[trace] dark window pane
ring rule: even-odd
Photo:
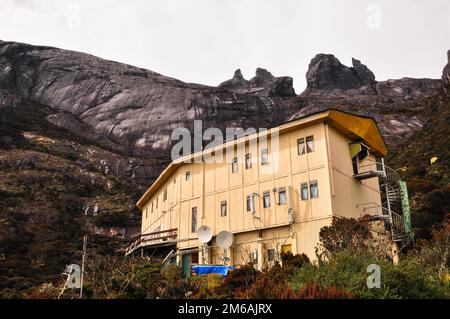
[[[280,189],[278,193],[279,197],[279,205],[285,205],[286,203],[286,190],[284,189],[281,190]]]
[[[304,200],[308,200],[309,196],[308,195],[308,184],[306,183],[302,183],[301,186],[301,199]]]
[[[233,158],[232,163],[232,173],[237,173],[238,171],[238,160],[235,156],[235,158]]]
[[[248,169],[252,168],[252,158],[251,154],[246,154],[245,166],[247,170]]]
[[[317,181],[312,181],[310,185],[310,190],[311,198],[318,198],[318,185]]]
[[[268,191],[263,193],[263,207],[266,208],[270,207],[270,191],[269,193]]]
[[[305,142],[304,138],[301,138],[297,140],[298,155],[301,155],[305,154]]]
[[[252,197],[251,195],[247,195],[246,202],[246,209],[248,212],[252,212],[253,210],[253,204]]]
[[[314,140],[313,136],[308,136],[307,138],[306,136],[307,151],[308,153],[313,152],[314,152],[315,149]]]
[[[267,258],[269,262],[274,261],[275,259],[275,250],[273,249],[268,249],[267,252]]]
[[[197,209],[198,208],[194,207],[192,209],[192,217],[191,232],[194,233],[197,231]]]
[[[268,149],[264,149],[262,150],[261,151],[261,164],[264,165],[269,163],[268,154]]]
[[[221,216],[223,217],[227,215],[227,203],[226,201],[222,201],[221,204]]]

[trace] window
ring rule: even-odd
[[[227,215],[227,203],[226,201],[222,201],[221,204],[221,217],[223,217]]]
[[[302,183],[300,188],[301,196],[301,200],[307,200],[309,199],[308,190],[308,183]]]
[[[305,154],[306,149],[305,148],[305,142],[304,138],[301,138],[297,140],[297,145],[298,155],[302,155]]]
[[[310,184],[310,190],[311,198],[318,198],[318,182],[316,181],[312,181]]]
[[[158,207],[158,197],[156,197],[156,210]]]
[[[151,208],[151,213],[153,213],[153,203],[152,201]]]
[[[266,208],[270,207],[270,191],[267,191],[263,192],[263,207]]]
[[[250,153],[248,154],[246,154],[245,159],[245,168],[247,169],[251,169],[252,167],[252,157]]]
[[[145,218],[149,217],[148,216],[148,207],[146,207],[145,210]]]
[[[268,154],[268,149],[264,149],[262,150],[261,151],[261,165],[265,165],[269,163]]]
[[[279,200],[278,203],[280,205],[285,205],[287,201],[286,200],[286,192],[285,188],[280,188],[278,191]]]
[[[186,181],[190,181],[191,177],[191,172],[189,171],[188,170],[185,174],[185,179]]]
[[[306,139],[307,153],[309,153],[314,152],[315,148],[314,141],[314,137],[312,136],[307,136]]]
[[[267,259],[270,263],[271,262],[275,260],[275,250],[273,249],[268,249],[267,252]]]
[[[192,210],[192,215],[191,228],[191,232],[193,233],[197,232],[197,207],[193,207]]]
[[[247,212],[253,212],[253,196],[251,195],[247,195],[246,200],[246,208]]]
[[[191,264],[198,264],[199,262],[199,252],[195,252],[191,253],[190,257],[191,261]]]
[[[163,201],[166,201],[167,199],[167,189],[168,188],[164,189],[163,196]]]
[[[232,173],[237,173],[238,171],[238,159],[236,156],[234,159],[233,157],[232,164]]]

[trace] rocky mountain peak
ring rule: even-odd
[[[248,83],[248,82],[244,77],[240,69],[236,69],[234,73],[233,77],[230,79],[221,83],[218,87],[229,89],[233,89],[244,88]]]
[[[352,63],[353,69],[357,74],[361,80],[361,82],[365,85],[373,85],[376,83],[374,74],[367,66],[363,64],[358,60],[354,58],[352,58]]]
[[[250,83],[252,87],[259,87],[264,86],[269,82],[270,82],[275,78],[268,70],[261,68],[257,68],[255,72],[255,76],[250,80]]]
[[[366,66],[356,59],[352,59],[352,67],[344,66],[333,54],[317,54],[311,61],[306,75],[307,81],[307,90],[335,89],[346,90],[359,88],[363,86],[372,85],[376,83],[374,75]]]

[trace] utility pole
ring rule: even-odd
[[[84,271],[85,265],[85,261],[87,245],[87,233],[83,238],[83,251],[82,260],[81,275],[80,292],[80,299],[82,298],[83,290]]]

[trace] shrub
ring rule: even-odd
[[[257,277],[260,272],[254,268],[251,264],[249,264],[242,267],[233,270],[229,272],[222,285],[220,288],[221,295],[222,294],[229,297],[233,297],[235,292],[240,292],[248,290],[256,281]]]
[[[182,269],[176,265],[170,263],[162,272],[163,279],[160,287],[159,294],[161,298],[173,299],[184,298],[189,297],[189,285],[188,281],[184,280],[184,277]]]
[[[343,288],[338,288],[335,286],[331,287],[321,286],[316,283],[310,283],[306,285],[298,292],[294,295],[299,299],[350,299],[354,296]]]
[[[319,242],[321,247],[331,254],[337,253],[344,250],[366,250],[368,240],[372,239],[372,235],[367,225],[352,218],[341,218],[333,217],[331,226],[322,227],[319,234]]]
[[[295,269],[303,267],[305,264],[309,264],[310,260],[307,255],[303,254],[298,254],[294,255],[290,252],[282,252],[281,255],[282,267],[287,273],[292,274],[292,273]]]
[[[349,250],[345,250],[334,255],[332,259],[320,262],[318,265],[308,264],[297,270],[293,276],[289,279],[289,284],[294,290],[299,290],[313,282],[317,283],[321,286],[344,288],[356,297],[361,298],[438,298],[449,297],[449,291],[433,276],[429,266],[421,261],[417,256],[406,257],[400,261],[399,265],[395,266],[387,260],[374,257],[364,252],[357,252]],[[380,266],[381,274],[381,288],[375,288],[369,289],[366,284],[369,274],[366,267],[371,264],[376,264]]]

